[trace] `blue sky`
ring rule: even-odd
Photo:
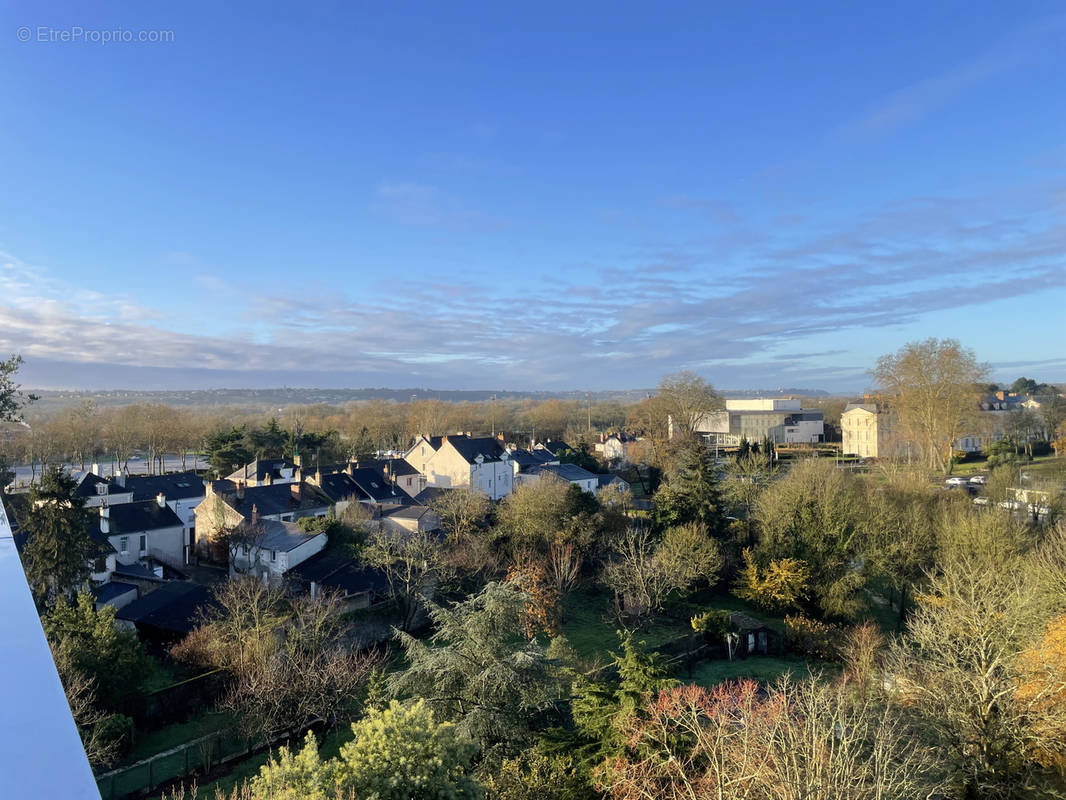
[[[692,369],[723,388],[801,386],[848,392],[864,389],[876,356],[926,336],[956,336],[1003,378],[1066,379],[1066,9],[1059,3],[402,3],[281,4],[5,2],[0,23],[0,352],[22,352],[27,384],[92,388],[287,385],[532,389],[644,387],[679,369]],[[165,42],[86,41],[143,32],[164,31]]]

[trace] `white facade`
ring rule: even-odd
[[[797,399],[787,398],[754,398],[750,399],[726,399],[726,411],[802,411],[801,401]]]
[[[453,488],[466,487],[484,494],[495,501],[513,492],[514,470],[506,453],[500,459],[485,459],[479,455],[471,462],[458,452],[450,442],[444,441],[439,449],[425,460],[424,473],[428,486],[440,488]]]
[[[267,575],[272,580],[279,579],[290,569],[300,564],[326,547],[328,537],[324,534],[319,534],[309,538],[303,542],[288,550],[274,549],[265,546],[258,550],[258,564],[255,572],[257,576]],[[236,564],[243,571],[248,570],[251,553],[238,552],[235,557]]]

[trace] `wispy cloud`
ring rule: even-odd
[[[877,100],[857,117],[844,125],[838,133],[845,138],[867,138],[877,136],[918,120],[954,102],[976,87],[996,77],[1037,63],[1046,56],[1049,48],[1062,48],[1062,32],[1066,27],[1066,15],[1057,15],[1038,20],[1012,32],[989,50],[972,59],[956,65],[940,73],[901,88]]]
[[[56,362],[215,370],[245,376],[255,372],[323,375],[340,384],[408,385],[413,381],[442,386],[572,387],[653,385],[658,375],[685,367],[704,371],[720,383],[773,386],[824,381],[834,385],[863,386],[865,367],[848,353],[849,332],[904,325],[940,312],[1066,288],[1066,226],[1050,198],[1061,197],[1061,183],[1016,189],[1005,209],[997,201],[1005,196],[920,198],[801,239],[794,230],[763,232],[723,251],[717,236],[641,248],[611,264],[586,264],[574,278],[548,269],[517,280],[517,287],[503,291],[486,282],[441,279],[391,283],[389,290],[352,294],[347,285],[281,292],[227,284],[224,274],[208,276],[203,313],[234,321],[232,329],[214,336],[165,329],[131,299],[63,285],[9,256],[0,259],[0,350]],[[434,196],[415,185],[391,185],[383,194],[415,203]],[[803,346],[828,332],[841,336],[840,348]]]

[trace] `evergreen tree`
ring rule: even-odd
[[[717,470],[710,452],[702,442],[695,442],[678,453],[675,467],[654,497],[656,521],[661,528],[673,527],[691,523],[698,523],[704,526],[712,536],[719,536],[726,528]]]
[[[47,468],[39,481],[30,491],[27,511],[23,524],[28,539],[22,554],[27,580],[39,604],[43,606],[52,605],[59,597],[68,596],[84,584],[90,574],[90,561],[99,550],[88,533],[89,516],[84,507],[84,501],[77,493],[78,483],[57,466]]]
[[[456,722],[459,732],[489,749],[497,746],[505,755],[528,743],[537,718],[547,712],[561,696],[562,690],[558,668],[548,658],[544,647],[527,636],[526,616],[529,596],[510,583],[489,583],[480,594],[446,608],[431,604],[429,612],[436,633],[426,642],[399,631],[397,635],[405,649],[409,667],[391,678],[390,686],[397,695],[423,697],[438,719]]]

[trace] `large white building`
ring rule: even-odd
[[[512,493],[514,482],[514,472],[509,453],[498,439],[487,437],[470,437],[462,434],[452,436],[432,437],[419,437],[406,456],[406,460],[424,475],[428,487],[448,489],[463,487],[481,492],[494,501]]]
[[[824,416],[820,409],[803,409],[801,400],[790,398],[751,398],[747,399],[730,399],[726,401],[726,409],[705,415],[696,426],[696,432],[705,436],[709,440],[723,446],[737,446],[743,438],[751,442],[759,442],[769,437],[775,444],[798,443],[816,443],[824,440]]]

